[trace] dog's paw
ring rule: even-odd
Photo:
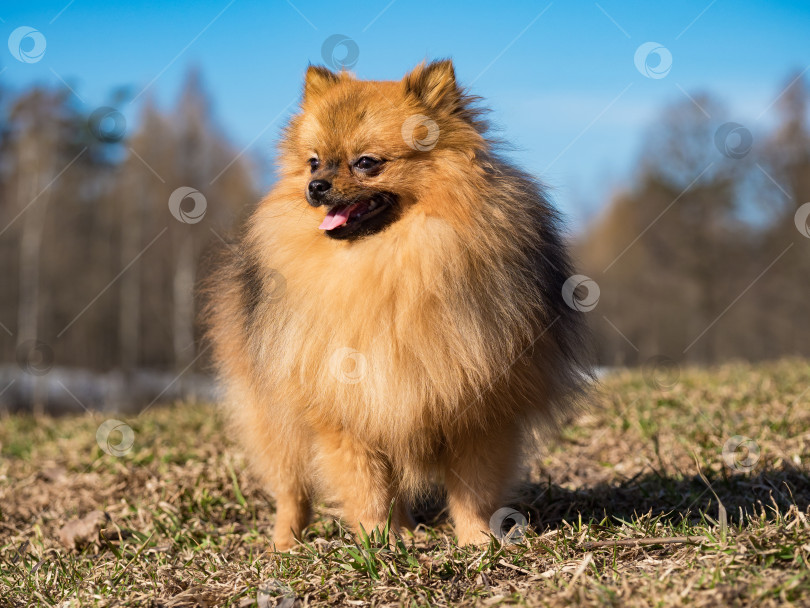
[[[491,540],[491,537],[489,533],[475,528],[471,528],[467,529],[457,529],[456,532],[459,546],[485,546],[489,544]]]
[[[297,546],[298,542],[293,535],[280,535],[273,538],[273,544],[268,550],[272,552],[288,552]]]

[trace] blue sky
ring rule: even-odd
[[[293,110],[307,62],[323,63],[322,45],[329,36],[340,33],[354,40],[360,53],[353,69],[362,78],[397,79],[424,58],[453,57],[459,80],[485,99],[502,137],[516,144],[510,156],[548,183],[575,230],[585,224],[616,189],[627,183],[638,154],[642,131],[658,117],[663,105],[703,91],[712,92],[728,106],[728,118],[755,129],[772,119],[771,106],[791,75],[810,67],[810,3],[689,0],[682,2],[555,1],[494,3],[389,0],[377,3],[225,0],[169,3],[134,0],[121,5],[93,0],[18,3],[0,5],[0,33],[5,41],[21,25],[38,29],[48,42],[44,56],[34,64],[17,61],[4,45],[0,49],[0,82],[17,90],[35,82],[62,86],[66,81],[89,110],[108,102],[110,90],[127,85],[135,98],[121,107],[131,125],[137,118],[139,104],[150,95],[165,107],[173,104],[189,64],[201,67],[219,122],[238,147],[271,158],[283,120]],[[635,51],[646,42],[657,42],[671,53],[672,66],[664,78],[646,78],[634,65]]]

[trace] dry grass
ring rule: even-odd
[[[432,526],[389,547],[379,536],[351,541],[322,507],[304,545],[292,554],[267,553],[273,514],[270,501],[243,471],[243,460],[222,438],[216,412],[211,406],[184,404],[125,420],[134,431],[133,449],[120,458],[101,451],[95,434],[105,415],[57,419],[14,416],[3,419],[0,431],[0,606],[264,606],[515,605],[801,605],[810,605],[810,407],[810,366],[800,360],[757,366],[731,365],[711,370],[684,369],[675,383],[666,375],[623,373],[606,378],[591,414],[573,424],[532,466],[532,476],[512,506],[527,515],[531,526],[520,543],[502,546],[494,539],[489,547],[474,550],[456,547],[438,505],[425,505],[423,515]],[[731,469],[723,460],[723,445],[736,434],[754,439],[761,453],[752,471]],[[59,540],[63,525],[96,509],[106,513],[79,548],[67,549]],[[678,536],[690,541],[666,544],[660,539]]]

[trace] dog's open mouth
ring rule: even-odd
[[[319,228],[332,238],[342,239],[372,234],[380,231],[394,220],[393,208],[397,197],[387,193],[381,193],[350,204],[336,205],[330,208]]]

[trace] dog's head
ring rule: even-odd
[[[470,169],[477,152],[484,148],[483,127],[456,81],[451,61],[438,61],[418,66],[400,81],[361,81],[346,72],[335,73],[323,67],[310,66],[306,74],[301,112],[292,119],[282,146],[282,170],[286,179],[300,182],[300,203],[309,207],[313,224],[332,239],[349,240],[379,234],[406,214],[411,207],[427,199],[432,191],[450,191],[454,188],[470,188]],[[453,215],[459,212],[448,199],[445,209],[433,202],[432,207],[423,209],[425,213]]]

